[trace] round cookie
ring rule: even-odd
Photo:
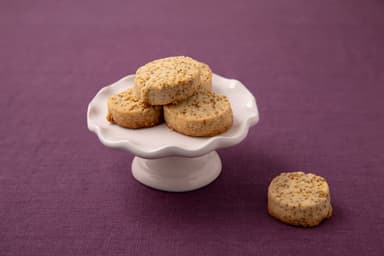
[[[199,89],[200,83],[200,69],[196,66],[195,62],[192,58],[181,56],[169,57],[152,61],[139,68],[136,72],[134,87],[134,91],[141,100],[151,105],[162,105],[179,102],[191,96]]]
[[[214,94],[208,91],[202,91],[183,101],[176,104],[172,104],[164,106],[164,118],[168,127],[180,133],[191,136],[203,137],[212,136],[225,132],[232,126],[233,120],[233,116],[230,103],[226,96]]]
[[[161,123],[163,120],[163,112],[161,106],[152,106],[148,105],[141,101],[136,97],[131,88],[124,91],[109,97],[107,102],[108,108],[107,120],[120,126],[127,128],[131,128],[135,129],[138,128],[151,127]]]
[[[285,223],[298,226],[311,227],[319,225],[324,219],[332,217],[332,208],[330,200],[330,193],[328,184],[324,178],[310,173],[299,172],[285,172],[274,178],[271,182],[268,188],[268,211],[270,215]]]
[[[208,65],[204,63],[200,63],[200,71],[201,87],[209,91],[212,91],[212,71]]]
[[[195,60],[195,62],[200,71],[200,89],[211,91],[212,91],[212,71],[210,67],[206,64]]]

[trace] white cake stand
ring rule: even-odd
[[[134,75],[127,76],[113,84],[102,88],[91,101],[88,106],[87,117],[88,129],[96,134],[101,142],[108,147],[117,148],[131,152],[135,155],[132,164],[132,175],[140,182],[150,187],[161,190],[176,192],[188,191],[200,188],[212,182],[220,174],[222,166],[220,158],[215,149],[232,146],[241,142],[246,136],[250,127],[258,123],[259,115],[255,98],[242,83],[236,80],[226,78],[213,74],[213,90],[217,93],[225,95],[229,98],[232,107],[234,119],[233,126],[227,132],[213,137],[203,138],[191,137],[180,134],[169,129],[163,124],[151,128],[135,129],[126,129],[110,123],[106,120],[107,110],[107,97],[133,86]]]

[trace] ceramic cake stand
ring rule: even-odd
[[[247,135],[249,128],[257,123],[259,119],[259,115],[255,99],[242,83],[236,80],[229,79],[213,74],[213,88],[214,92],[225,95],[229,98],[232,107],[234,120],[233,125],[227,132],[213,137],[202,138],[186,136],[171,130],[164,124],[150,128],[136,129],[126,129],[110,123],[106,120],[107,110],[107,97],[133,86],[134,75],[127,76],[113,84],[102,88],[91,101],[88,106],[87,117],[88,129],[96,134],[101,142],[107,147],[116,148],[128,151],[135,155],[132,164],[132,175],[140,182],[150,187],[166,191],[180,192],[193,190],[204,186],[215,180],[220,173],[222,168],[221,160],[215,149],[232,146],[241,142]]]

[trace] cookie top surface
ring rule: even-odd
[[[164,88],[182,85],[185,84],[190,84],[197,79],[200,79],[200,71],[192,58],[183,56],[177,56],[175,57],[169,57],[152,61],[142,66],[136,71],[135,84],[141,87],[151,87]]]
[[[299,172],[288,172],[282,173],[271,181],[268,191],[269,195],[270,196],[278,200],[283,204],[295,206],[310,206],[316,204],[320,202],[329,200],[329,188],[328,184],[324,178],[310,173]]]
[[[194,95],[186,100],[174,105],[169,105],[165,106],[166,109],[176,114],[180,117],[184,119],[192,119],[197,120],[209,118],[215,118],[222,113],[228,111],[231,107],[227,96],[215,94],[207,91],[203,91]]]
[[[151,106],[146,104],[136,97],[131,88],[111,96],[108,99],[108,105],[109,107],[117,110],[120,112],[144,112],[149,109],[151,109],[159,106]]]

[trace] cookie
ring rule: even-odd
[[[200,82],[200,70],[192,58],[181,56],[169,57],[152,61],[139,68],[136,72],[134,84],[134,91],[137,97],[146,103],[153,105],[164,105],[181,101],[186,99],[191,96],[197,91],[199,90]]]
[[[208,91],[202,91],[183,101],[176,104],[172,104],[164,106],[164,118],[168,127],[180,133],[191,136],[203,137],[216,135],[225,132],[232,126],[233,120],[233,116],[230,102],[226,96],[214,94]]]
[[[274,178],[271,182],[268,188],[268,211],[270,215],[285,223],[298,226],[311,227],[319,225],[323,220],[331,217],[332,213],[332,208],[330,200],[330,193],[327,181],[322,177],[309,173],[299,172],[285,172]]]
[[[162,123],[163,119],[163,112],[161,106],[153,106],[146,104],[140,100],[136,97],[131,89],[129,89],[114,95],[110,96],[107,103],[108,109],[107,120],[120,126],[127,128],[131,128],[135,129],[140,128],[151,127]]]
[[[202,62],[198,61],[195,60],[196,65],[199,69],[200,73],[200,89],[211,91],[212,91],[212,71],[210,67],[206,64]]]

